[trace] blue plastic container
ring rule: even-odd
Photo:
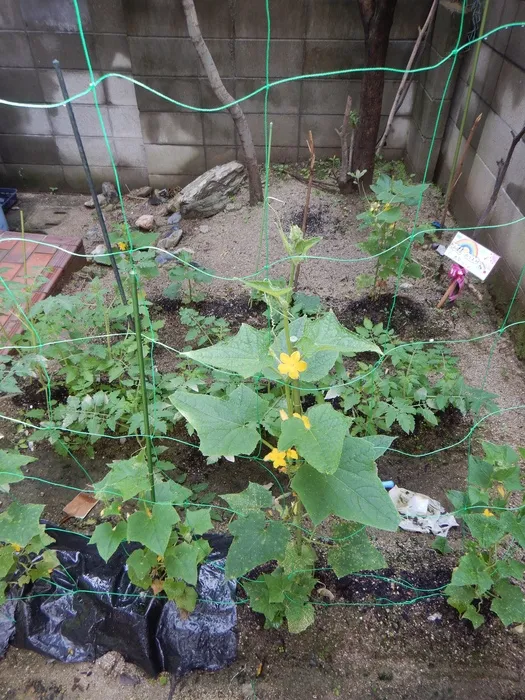
[[[9,230],[8,224],[3,210],[0,206],[0,231],[9,231]]]
[[[2,209],[5,214],[17,203],[17,190],[14,188],[0,188],[0,204]]]

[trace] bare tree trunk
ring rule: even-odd
[[[418,37],[414,45],[407,67],[400,84],[393,103],[384,132],[376,148],[376,154],[378,155],[385,144],[395,116],[406,94],[405,89],[412,67],[418,55],[422,42],[430,28],[440,0],[434,0],[423,27],[419,30]]]
[[[351,112],[352,112],[352,99],[349,95],[347,98],[341,129],[335,129],[341,141],[341,161],[338,179],[338,186],[341,193],[347,193],[352,190],[352,186],[349,182],[349,174],[352,158],[352,152],[354,140],[355,129],[352,125],[352,134],[350,147],[348,143],[348,135]]]
[[[184,11],[189,34],[206,74],[212,89],[219,101],[224,105],[230,104],[234,99],[225,88],[212,56],[203,38],[193,0],[181,0]],[[253,139],[245,115],[238,104],[228,108],[234,122],[241,144],[249,180],[250,204],[255,204],[263,200],[263,191]]]
[[[359,112],[360,116],[356,131],[353,157],[352,170],[367,171],[360,181],[366,186],[372,183],[375,159],[375,152],[380,121],[384,83],[384,71],[365,71],[362,80]],[[359,8],[364,30],[366,62],[366,68],[385,67],[390,32],[392,25],[397,0],[358,0]]]

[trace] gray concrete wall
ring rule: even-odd
[[[505,159],[514,134],[520,131],[525,123],[525,27],[495,33],[482,43],[474,87],[461,147],[462,154],[472,125],[478,114],[483,115],[468,149],[463,172],[449,206],[461,226],[475,226],[491,195],[501,161]],[[497,228],[483,230],[479,240],[503,257],[487,282],[502,309],[506,308],[525,264],[525,221],[509,226],[502,225],[525,217],[525,139],[517,146],[494,209],[486,223]],[[473,59],[473,50],[464,57],[454,92],[436,172],[436,180],[444,189],[447,184],[459,131]],[[525,0],[492,0],[488,24],[488,29],[510,22],[525,22]],[[525,293],[521,290],[515,314],[522,318],[525,305]],[[525,331],[519,337],[520,352],[525,358]]]
[[[182,185],[213,165],[241,156],[230,116],[223,113],[202,114],[177,107],[128,82],[111,77],[98,88],[98,95],[111,146],[124,183],[130,187],[150,182],[154,186]],[[201,108],[217,106],[187,34],[179,0],[80,0],[88,47],[96,75],[113,71],[129,75],[178,100]],[[0,0],[0,95],[19,102],[55,102],[61,99],[51,62],[55,57],[60,60],[70,92],[77,92],[89,83],[71,0]],[[356,0],[271,0],[272,37],[270,67],[271,80],[294,75],[362,67],[364,56],[362,29]],[[65,108],[38,110],[0,106],[0,179],[2,184],[30,188],[87,189]],[[352,94],[355,109],[359,109],[359,80],[357,76],[331,79],[311,79],[280,85],[269,92],[270,119],[274,122],[272,160],[284,162],[307,158],[306,134],[313,130],[318,158],[339,154],[339,141],[334,129],[340,125],[347,95]],[[263,0],[195,0],[202,30],[228,90],[238,98],[264,84],[266,21]],[[402,69],[408,60],[417,32],[427,13],[432,0],[399,0],[386,65]],[[96,182],[111,178],[111,170],[91,94],[76,102],[74,107]],[[406,149],[415,90],[414,85],[394,123],[384,156],[402,158]],[[262,93],[243,103],[261,159],[264,142]],[[401,76],[387,72],[383,112],[385,122]]]

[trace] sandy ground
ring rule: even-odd
[[[474,633],[441,599],[392,608],[339,606],[321,611],[313,628],[296,638],[283,631],[263,631],[260,617],[240,608],[238,661],[230,668],[213,674],[196,673],[176,683],[150,679],[118,658],[77,665],[53,663],[30,652],[11,648],[0,666],[0,698],[35,698],[46,700],[73,698],[147,698],[153,693],[159,698],[288,698],[397,698],[444,698],[516,699],[525,697],[523,637],[506,630],[495,620]],[[525,404],[525,374],[506,335],[470,340],[498,330],[500,322],[482,285],[474,283],[475,292],[466,288],[456,306],[439,311],[435,307],[448,282],[437,274],[441,259],[430,249],[418,247],[413,256],[424,266],[422,280],[404,280],[392,325],[403,339],[451,341],[467,383],[495,393],[502,409]],[[249,208],[245,190],[234,197],[233,208],[205,221],[182,221],[184,234],[181,244],[195,251],[195,260],[218,274],[201,309],[206,313],[224,314],[234,327],[242,320],[263,323],[260,313],[248,305],[246,289],[239,279],[283,257],[277,224],[300,223],[305,192],[302,183],[273,174],[271,181],[267,246],[263,207]],[[324,237],[313,253],[326,258],[342,258],[345,262],[323,259],[304,264],[299,289],[320,295],[349,327],[360,322],[368,307],[355,302],[363,294],[355,288],[355,275],[371,271],[370,263],[357,261],[364,256],[355,245],[366,237],[355,218],[364,206],[358,197],[347,198],[316,190],[313,194],[307,233]],[[422,455],[459,442],[458,446],[432,455],[408,457],[389,453],[378,463],[381,476],[444,501],[447,488],[463,488],[466,472],[467,434],[475,419],[453,416],[436,430],[403,441],[399,447],[409,454]],[[85,197],[21,195],[21,205],[27,213],[28,230],[48,230],[55,235],[83,234],[88,253],[97,241],[95,214],[82,206]],[[441,559],[429,547],[432,537],[403,532],[379,536],[378,543],[397,576],[416,576],[422,588],[440,584],[456,558]],[[258,479],[256,466],[206,465],[194,449],[172,446],[169,457],[188,472],[193,483],[206,478],[218,493],[244,488],[248,479]],[[472,449],[478,450],[478,437],[521,445],[524,419],[523,410],[512,410],[485,420],[476,431]],[[13,490],[21,500],[47,502],[47,516],[56,518],[70,497],[67,491],[20,483]],[[40,474],[66,485],[81,485],[83,476],[48,450],[38,449]],[[178,321],[177,305],[156,305],[152,312],[167,319],[160,340],[176,348],[183,347],[183,332]],[[166,218],[157,207],[127,198],[126,210],[131,223],[142,213],[154,213],[159,233],[166,230]],[[80,291],[95,273],[111,284],[107,270],[90,263],[65,286],[64,293]],[[119,446],[100,442],[95,462],[81,460],[93,476],[104,473],[104,463],[115,456]],[[427,194],[417,223],[428,223],[436,218],[440,204],[439,192],[432,188]],[[149,299],[159,302],[167,282],[167,272],[145,284]],[[19,408],[7,399],[0,399],[0,412],[5,415],[16,415]],[[374,321],[387,319],[389,305],[369,308]],[[166,351],[157,353],[159,368],[172,368],[173,356]],[[9,439],[13,425],[3,420],[0,429]],[[348,600],[345,591],[334,588],[338,604]],[[119,220],[119,212],[106,213],[109,227]],[[455,550],[461,546],[461,536],[455,532],[450,539]],[[271,276],[286,273],[283,265],[271,266]],[[436,611],[443,617],[434,623],[427,618]]]

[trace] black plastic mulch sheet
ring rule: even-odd
[[[237,653],[235,590],[235,582],[225,580],[223,569],[230,539],[219,535],[208,538],[213,551],[205,563],[200,566],[197,588],[199,601],[194,612],[189,616],[181,615],[174,602],[153,597],[130,583],[125,564],[127,557],[136,546],[120,547],[107,563],[101,559],[95,546],[87,544],[87,539],[79,535],[49,529],[56,542],[55,549],[62,566],[54,571],[50,581],[40,580],[22,589],[23,600],[9,601],[0,609],[0,655],[4,653],[10,640],[15,646],[32,650],[64,662],[92,661],[110,651],[118,651],[127,660],[140,666],[151,675],[164,671],[180,676],[195,670],[218,670],[234,662]]]

